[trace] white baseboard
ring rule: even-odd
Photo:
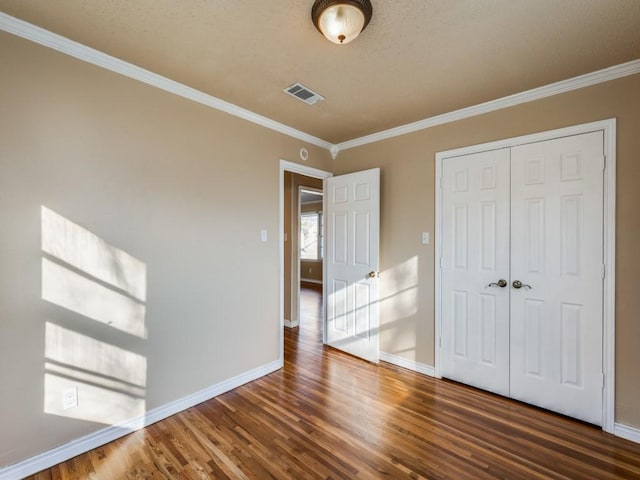
[[[298,326],[299,326],[299,320],[293,321],[285,319],[284,322],[284,326],[288,328],[294,328]]]
[[[15,464],[0,469],[0,480],[13,480],[31,475],[112,441],[187,409],[282,368],[283,360],[277,360],[270,363],[241,374],[200,391],[161,406],[147,412],[143,415],[117,425],[108,427],[101,430]]]
[[[402,357],[392,354],[384,352],[379,352],[379,356],[380,360],[385,362],[423,374],[431,377],[435,377],[435,372],[434,367],[424,364],[406,359]]]
[[[303,282],[322,285],[323,283],[323,281],[322,280],[318,280],[312,279],[301,278],[300,281]]]
[[[618,423],[615,423],[614,430],[615,435],[640,444],[640,428],[637,428]]]

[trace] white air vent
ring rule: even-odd
[[[283,90],[286,93],[310,105],[317,103],[319,101],[324,100],[324,97],[316,93],[304,86],[299,83],[297,83]]]

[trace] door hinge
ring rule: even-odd
[[[605,385],[605,376],[603,372],[601,374],[601,388],[604,389]]]
[[[440,336],[439,339],[439,347],[442,348],[442,336]]]
[[[440,257],[439,264],[440,264],[440,268],[443,268],[444,264],[443,257]]]
[[[606,168],[606,156],[603,155],[602,160],[602,170],[604,171]]]
[[[607,265],[603,264],[601,266],[601,278],[604,279],[605,279],[606,273],[606,266]]]

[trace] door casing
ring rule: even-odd
[[[614,433],[615,423],[615,206],[616,184],[616,119],[600,121],[547,131],[481,144],[436,153],[435,160],[436,165],[435,260],[435,376],[440,379],[442,315],[441,299],[442,293],[441,275],[442,243],[442,168],[444,160],[451,157],[511,147],[563,137],[598,131],[602,131],[604,136],[605,167],[604,174],[604,196],[603,215],[605,277],[603,283],[603,366],[604,374],[602,427],[605,432]]]

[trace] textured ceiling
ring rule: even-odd
[[[358,39],[347,45],[334,45],[321,36],[310,21],[311,0],[0,0],[0,8],[3,12],[328,141],[337,143],[640,58],[640,0],[372,0],[374,11],[372,22]],[[327,98],[311,107],[283,93],[282,89],[298,81]]]

